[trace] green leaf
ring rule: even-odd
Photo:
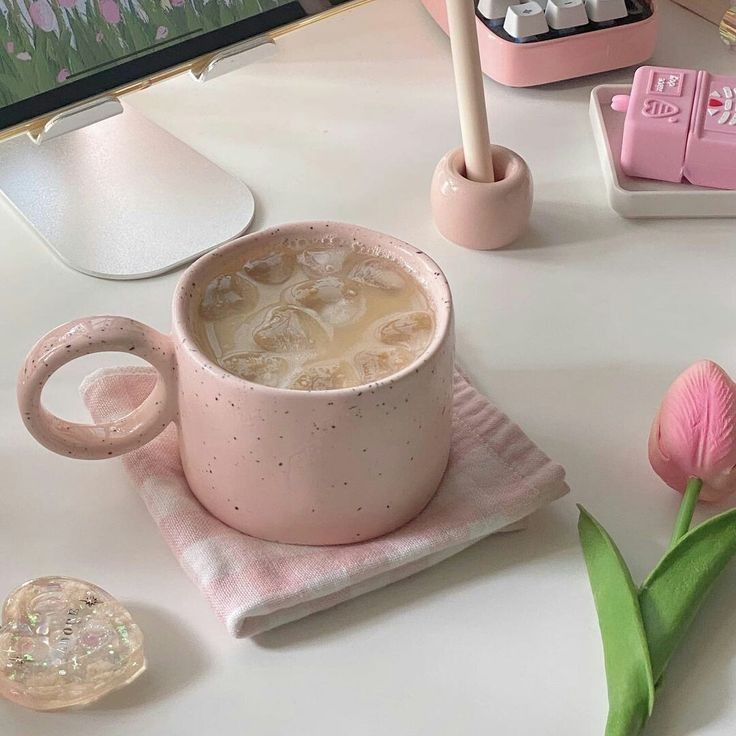
[[[658,681],[674,651],[684,635],[713,584],[731,558],[736,554],[736,509],[732,509],[708,520],[684,535],[674,547],[670,549],[650,574],[641,587],[639,598],[641,613],[647,636],[654,679]]]
[[[648,648],[636,590],[629,570],[614,542],[604,529],[581,505],[578,526],[579,535],[597,611],[603,646],[608,689],[609,711],[605,734],[609,736],[634,736],[640,732],[652,710],[654,699],[654,685]]]

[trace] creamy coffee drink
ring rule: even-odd
[[[305,390],[339,389],[373,382],[395,373],[412,363],[427,348],[435,328],[432,307],[421,285],[403,265],[362,247],[359,243],[326,236],[311,240],[285,241],[263,253],[253,253],[249,260],[235,265],[206,285],[199,309],[201,343],[212,359],[226,370],[249,381],[275,387]]]

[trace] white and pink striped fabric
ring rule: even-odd
[[[194,580],[233,637],[251,636],[395,582],[443,560],[490,534],[510,526],[568,491],[562,467],[550,461],[511,421],[456,372],[454,404],[454,437],[449,465],[439,491],[421,515],[407,525],[383,537],[363,543],[336,547],[305,547],[266,542],[235,531],[211,516],[190,492],[179,459],[176,428],[172,425],[146,446],[122,458],[124,465],[165,539],[187,574]],[[117,368],[98,371],[87,378],[80,389],[94,421],[104,421],[128,413],[148,395],[156,378],[152,368]]]

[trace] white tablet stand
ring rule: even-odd
[[[36,135],[19,136],[0,145],[0,190],[64,263],[88,275],[111,279],[133,279],[154,276],[182,265],[247,230],[253,219],[256,204],[249,188],[169,133],[113,97],[91,101],[59,113]],[[235,45],[214,56],[205,69],[193,76],[202,82],[274,53],[276,43],[264,36]]]

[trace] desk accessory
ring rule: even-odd
[[[490,534],[502,530],[567,493],[563,469],[544,455],[524,433],[456,371],[454,375],[450,461],[438,492],[420,515],[404,526],[380,538],[358,544],[310,548],[266,542],[237,532],[212,516],[192,495],[180,461],[176,428],[172,426],[147,445],[123,457],[124,468],[174,555],[233,637],[251,636],[338,604],[403,579],[444,560]],[[97,371],[84,381],[81,392],[94,422],[105,423],[134,410],[147,396],[157,381],[154,369],[123,367]]]
[[[645,66],[636,71],[630,94],[613,96],[611,106],[617,112],[625,114],[620,160],[622,169],[628,176],[680,183],[684,180],[697,185],[722,189],[736,189],[736,76],[711,75],[705,71]]]
[[[230,0],[209,5],[208,0],[167,1],[139,0],[132,4],[126,0],[102,0],[102,4],[85,0],[55,3],[45,0],[34,0],[35,5],[19,0],[3,0],[4,23],[0,27],[0,47],[3,70],[3,84],[0,88],[0,141],[25,132],[34,133],[59,113],[105,96],[119,97],[184,73],[206,74],[215,60],[220,71],[242,64],[236,57],[246,53],[249,62],[262,55],[276,38],[371,1],[367,0]]]
[[[449,152],[441,159],[435,170],[431,190],[431,202],[435,222],[440,232],[451,241],[469,248],[485,250],[504,246],[514,241],[527,228],[532,202],[532,178],[527,164],[518,154],[504,147],[490,144],[483,85],[474,22],[473,0],[447,0],[452,53],[463,147]]]
[[[652,425],[649,443],[649,457],[653,468],[667,484],[684,494],[668,551],[639,588],[634,585],[626,563],[607,531],[580,506],[579,533],[597,609],[603,643],[609,698],[609,714],[605,736],[637,736],[653,710],[656,688],[675,686],[670,680],[662,682],[668,662],[689,628],[709,591],[736,552],[736,508],[721,513],[690,530],[697,499],[720,502],[736,491],[736,386],[720,367],[709,361],[699,361],[681,374],[668,390]]]
[[[201,503],[216,517],[238,530],[266,539],[299,544],[342,544],[369,539],[390,531],[416,517],[436,491],[446,467],[450,443],[454,332],[452,303],[448,283],[437,265],[419,249],[368,229],[340,223],[318,222],[284,225],[238,239],[199,259],[182,275],[173,298],[173,329],[170,337],[128,318],[103,316],[73,321],[49,333],[31,350],[19,375],[18,402],[27,428],[44,446],[62,455],[85,459],[102,459],[124,454],[144,445],[175,421],[179,429],[180,450],[189,485]],[[250,382],[219,367],[205,354],[200,329],[199,310],[211,293],[219,300],[220,292],[205,288],[222,274],[241,273],[250,253],[262,257],[287,241],[298,258],[324,253],[326,241],[348,250],[354,244],[391,259],[419,282],[432,308],[435,330],[424,352],[404,367],[383,378],[349,388],[306,391],[277,388]],[[106,351],[132,352],[155,367],[160,375],[154,392],[135,412],[111,424],[73,424],[55,417],[42,406],[41,393],[49,377],[64,364],[84,354]],[[234,289],[221,291],[223,303],[243,296]],[[268,329],[292,329],[293,321],[273,322]]]
[[[117,100],[107,99],[64,114],[47,124],[37,143],[23,135],[0,144],[0,191],[63,263],[87,275],[110,279],[137,279],[158,275],[188,262],[245,231],[254,218],[255,204],[251,189],[156,124]]]
[[[22,706],[37,710],[55,710],[89,704],[135,680],[146,668],[142,633],[126,609],[111,595],[97,586],[81,580],[54,576],[35,579],[24,584],[10,594],[4,604],[0,626],[0,695]]]
[[[113,279],[145,278],[172,269],[246,230],[254,215],[254,200],[248,188],[162,129],[128,110],[124,116],[120,97],[187,71],[203,82],[274,53],[274,38],[371,0],[256,0],[164,2],[149,0],[131,3],[115,0],[71,2],[8,0],[0,8],[4,21],[0,26],[0,142],[26,132],[37,146],[24,136],[0,145],[0,190],[64,263],[86,274]]]
[[[635,178],[626,175],[621,169],[620,158],[622,144],[624,116],[610,108],[614,96],[630,93],[631,85],[599,85],[592,90],[589,111],[595,141],[597,146],[609,202],[613,209],[625,218],[733,217],[736,212],[736,191],[700,187],[685,183],[674,183]]]
[[[113,97],[105,97],[65,110],[49,120],[41,129],[0,144],[0,191],[65,264],[88,275],[112,279],[134,279],[154,276],[175,268],[244,232],[252,223],[256,204],[249,188],[160,127]],[[191,74],[203,82],[274,53],[274,42],[267,37],[246,41],[213,56],[206,67]]]
[[[512,0],[478,0],[474,23],[479,43],[482,69],[491,78],[507,86],[524,87],[544,84],[630,66],[644,62],[652,55],[656,42],[657,22],[656,3],[651,0],[523,0],[518,5]],[[448,9],[444,0],[422,0],[423,5],[444,31],[449,34]]]

